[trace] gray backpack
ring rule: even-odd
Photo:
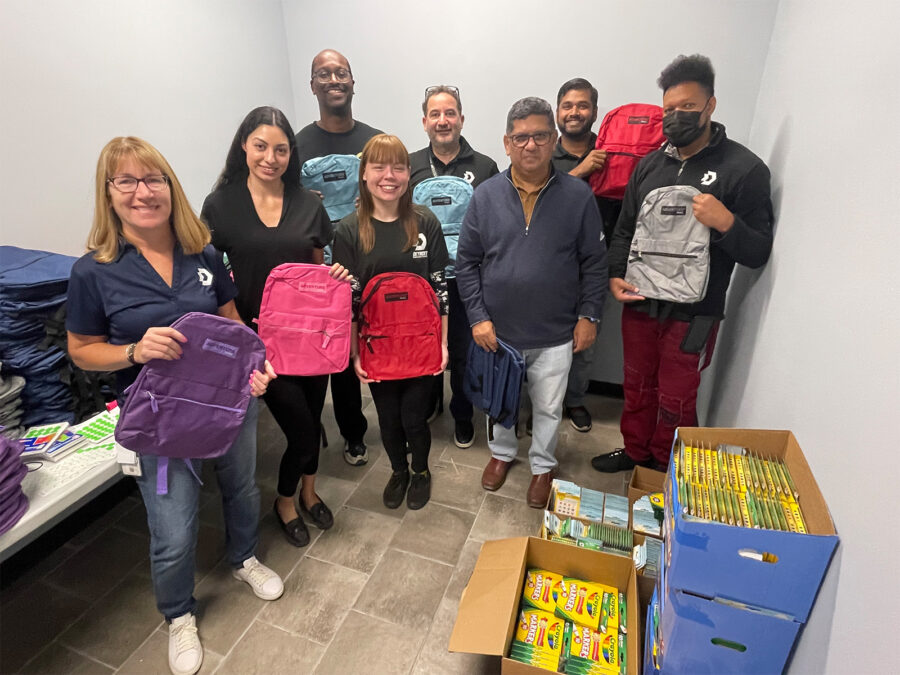
[[[647,195],[638,213],[624,281],[638,288],[639,294],[647,298],[678,303],[694,303],[703,299],[707,288],[709,273],[709,229],[693,216],[692,199],[701,192],[692,186],[674,185],[655,189]]]

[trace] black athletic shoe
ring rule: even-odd
[[[472,446],[474,442],[474,435],[475,433],[474,426],[471,420],[455,420],[454,443],[458,448],[468,448]]]
[[[383,502],[386,507],[390,509],[396,509],[401,505],[406,494],[410,481],[410,474],[409,469],[405,470],[393,472],[383,492]]]
[[[624,448],[617,448],[613,452],[592,458],[591,464],[594,469],[601,472],[608,473],[631,470],[637,465],[648,467],[651,465],[651,460],[637,462],[631,459],[625,452]]]
[[[417,510],[426,505],[430,498],[430,472],[426,470],[422,473],[412,472],[411,479],[407,495],[407,505],[410,510]]]
[[[590,431],[592,427],[592,420],[590,414],[584,406],[575,406],[577,407],[566,408],[566,412],[570,419],[570,423],[577,431],[585,433]]]
[[[351,465],[362,465],[367,463],[368,458],[366,445],[361,441],[352,443],[348,441],[345,446],[344,453],[344,458],[347,463]]]

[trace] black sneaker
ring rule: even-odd
[[[613,452],[592,458],[591,464],[594,469],[601,472],[608,473],[631,470],[637,465],[648,467],[651,465],[651,460],[641,461],[637,462],[631,459],[625,452],[624,448],[617,448]]]
[[[386,507],[390,509],[396,509],[401,505],[406,494],[410,481],[410,474],[409,469],[405,470],[393,472],[383,492],[383,502]]]
[[[458,448],[468,448],[472,446],[474,442],[474,426],[471,420],[455,420],[454,443]]]
[[[592,420],[590,414],[584,406],[575,406],[577,407],[566,408],[566,412],[570,419],[570,423],[577,431],[585,433],[591,430],[592,426]]]
[[[351,465],[362,465],[367,463],[368,458],[366,445],[362,441],[352,442],[347,441],[345,445],[344,454],[344,458],[347,463]]]
[[[417,510],[426,505],[430,498],[430,472],[427,470],[421,473],[415,472],[412,473],[407,496],[407,505],[410,510]]]

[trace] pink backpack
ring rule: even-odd
[[[351,293],[350,284],[331,278],[328,266],[299,263],[286,263],[273,268],[266,281],[257,322],[260,337],[265,345],[267,356],[277,374],[306,376],[328,374],[343,371],[349,362],[351,319]]]

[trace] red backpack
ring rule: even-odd
[[[266,281],[257,322],[260,337],[265,345],[267,356],[277,374],[308,376],[339,372],[345,369],[349,362],[351,318],[351,291],[350,284],[331,278],[328,266],[299,263],[286,263],[273,268]]]
[[[661,147],[665,139],[662,130],[662,108],[658,105],[631,103],[611,110],[604,118],[598,130],[596,149],[607,150],[607,158],[603,169],[592,174],[589,179],[590,185],[595,195],[607,198],[622,200],[630,177],[641,158]]]
[[[387,272],[373,277],[366,285],[360,303],[359,332],[359,350],[362,368],[372,380],[396,380],[435,374],[440,371],[442,358],[441,339],[442,327],[438,299],[429,283],[417,274],[402,272]]]

